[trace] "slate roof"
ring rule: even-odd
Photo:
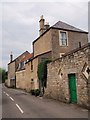
[[[7,64],[9,65],[10,63],[15,62],[16,59],[17,59],[26,53],[29,54],[31,54],[27,51],[26,51],[20,55],[11,62]]]
[[[88,32],[75,27],[71,25],[61,21],[58,21],[58,22],[54,24],[54,25],[50,27],[43,33],[35,40],[34,39],[33,44],[42,36],[48,31],[51,29],[57,29],[61,30],[59,29],[64,30],[71,31],[83,33],[88,34]]]
[[[60,21],[57,22],[57,23],[52,26],[52,28],[56,28],[64,30],[74,31],[79,32],[83,32],[87,33],[87,32],[77,28],[64,22]]]

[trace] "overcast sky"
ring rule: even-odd
[[[63,2],[60,0],[52,0],[48,2],[41,2],[38,0],[37,1],[39,2],[30,2],[30,0],[11,0],[13,1],[7,0],[3,0],[0,5],[0,17],[2,20],[0,18],[0,26],[3,25],[0,28],[0,39],[2,35],[2,43],[0,47],[0,55],[3,57],[0,60],[0,66],[1,66],[7,69],[7,65],[9,62],[9,56],[12,50],[14,57],[15,58],[27,50],[28,51],[31,53],[32,51],[32,41],[34,41],[39,35],[39,24],[40,16],[43,15],[47,23],[48,21],[50,25],[51,26],[60,20],[70,24],[83,30],[88,31],[88,0],[72,0],[74,2],[70,2],[72,1],[70,0],[63,0]],[[2,52],[1,51],[2,49]],[[1,54],[2,53],[2,55]]]

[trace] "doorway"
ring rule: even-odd
[[[69,84],[70,97],[70,102],[73,103],[77,103],[77,97],[76,84],[76,75],[74,74],[68,74]]]

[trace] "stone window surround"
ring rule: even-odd
[[[60,58],[66,53],[58,53],[60,54]]]
[[[65,47],[63,46],[68,46],[68,32],[63,30],[59,30],[59,45]],[[61,39],[60,35],[61,37],[60,32],[65,32],[66,33],[67,41],[67,45],[62,45],[61,41],[60,37]]]

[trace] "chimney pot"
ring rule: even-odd
[[[14,61],[13,60],[13,56],[11,51],[10,58],[10,62]]]
[[[49,25],[49,22],[46,22],[45,25]]]
[[[43,15],[42,14],[41,19],[43,19]]]
[[[46,22],[45,25],[45,30],[46,30],[50,27],[49,22]]]
[[[39,24],[40,22],[40,28],[39,33],[40,35],[44,33],[45,29],[45,27],[44,29],[45,19],[43,18],[43,14],[40,18]]]

